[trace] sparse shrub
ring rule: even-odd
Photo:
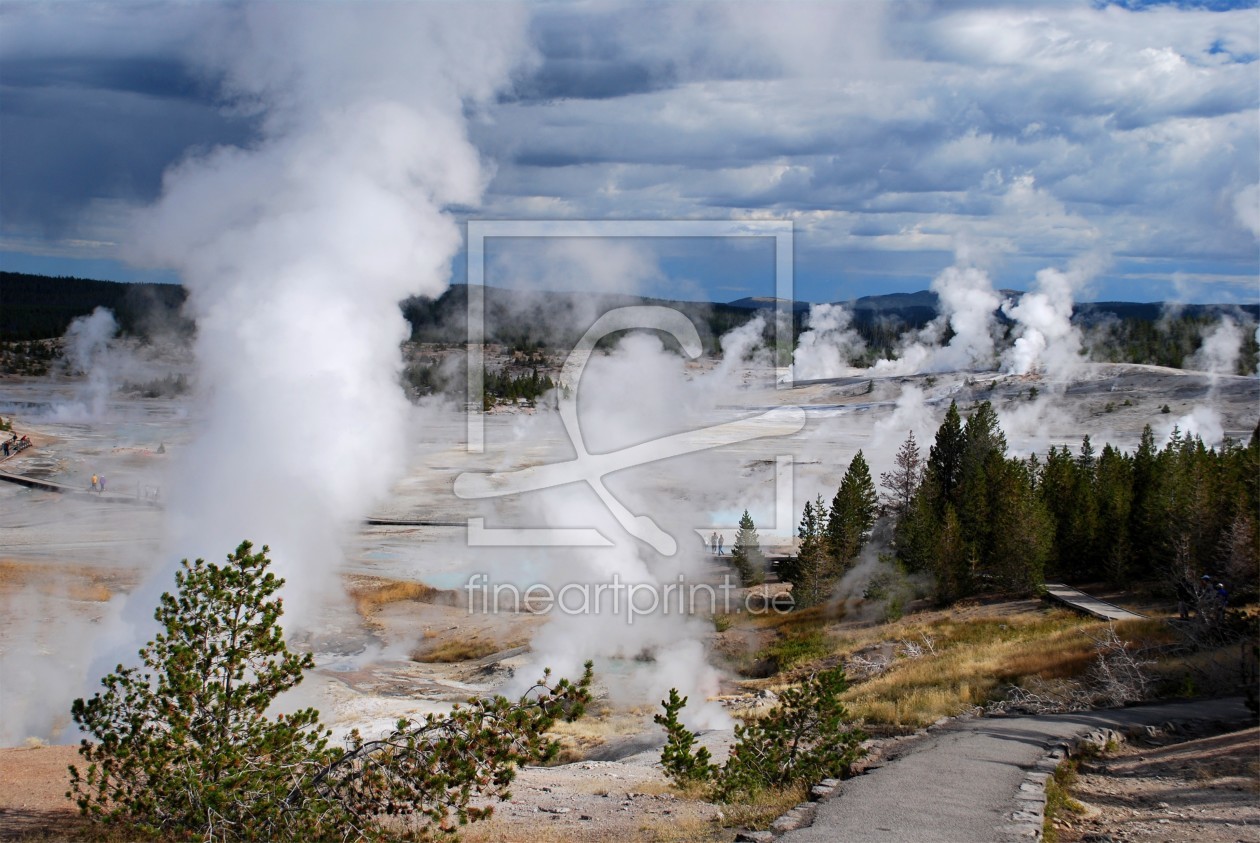
[[[815,629],[791,633],[765,647],[756,654],[757,660],[768,662],[773,668],[772,673],[781,672],[797,665],[826,655],[830,652],[830,648],[822,632]]]
[[[891,555],[881,554],[880,561],[885,566],[872,576],[862,594],[863,599],[883,604],[885,622],[895,622],[904,615],[905,608],[917,595],[915,586],[898,560]]]
[[[408,837],[425,837],[436,826],[443,830],[488,816],[492,808],[470,806],[471,800],[505,798],[518,765],[546,761],[559,747],[543,735],[557,720],[578,718],[590,697],[591,666],[576,685],[564,679],[550,685],[548,674],[516,703],[499,696],[458,706],[446,717],[430,715],[420,722],[402,720],[381,740],[366,740],[353,732],[344,748],[328,746],[329,734],[312,707],[270,718],[266,713],[277,696],[299,683],[314,659],[288,651],[280,626],[282,580],[270,573],[266,546],[255,555],[244,541],[222,566],[184,560],[176,577],[176,594],[164,594],[154,615],[163,630],[139,652],[144,668],[118,668],[103,679],[104,691],[72,705],[73,720],[97,742],[84,740],[79,751],[88,765],[83,774],[72,765],[70,797],[90,819],[120,827],[129,835],[234,840],[398,839],[398,829],[381,824],[387,816],[411,819]]]
[[[780,704],[765,717],[735,728],[735,745],[717,780],[715,794],[726,802],[770,788],[783,787],[798,783],[811,784],[829,777],[848,777],[853,765],[865,752],[860,745],[866,734],[846,723],[849,714],[838,698],[847,688],[847,680],[842,667],[816,673],[798,687],[785,690],[780,695]]]
[[[1029,401],[1035,401],[1039,395],[1039,391],[1036,386],[1032,386],[1029,391]]]
[[[1160,412],[1163,414],[1167,414],[1171,413],[1170,405],[1164,404],[1162,407]]]
[[[143,382],[125,382],[119,390],[127,394],[143,398],[163,398],[176,397],[185,394],[189,391],[189,382],[184,374],[170,374]]]
[[[1118,636],[1113,624],[1109,624],[1099,637],[1093,638],[1096,656],[1086,678],[1086,686],[1093,695],[1095,703],[1107,706],[1118,706],[1143,700],[1147,697],[1150,681],[1147,670],[1154,662],[1140,659],[1129,650],[1129,644]]]
[[[661,762],[667,776],[680,787],[710,779],[717,768],[711,761],[710,752],[703,747],[693,751],[696,740],[695,734],[686,728],[678,718],[678,714],[686,705],[688,697],[680,697],[676,689],[670,688],[668,700],[662,701],[664,713],[654,715],[654,722],[665,727],[667,739],[661,755]]]
[[[848,684],[842,667],[815,673],[798,687],[781,692],[779,705],[762,718],[735,728],[735,742],[727,762],[720,767],[710,764],[706,749],[691,753],[694,737],[677,722],[677,714],[686,703],[672,688],[669,701],[662,701],[666,713],[655,718],[670,730],[670,739],[662,753],[662,762],[675,782],[712,781],[712,797],[725,802],[748,802],[766,791],[811,784],[828,777],[850,776],[853,765],[865,752],[860,745],[865,736],[859,729],[849,727],[847,711],[839,699]]]

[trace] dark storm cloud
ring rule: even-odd
[[[141,92],[129,87],[112,88],[101,85],[89,89],[71,86],[29,84],[21,86],[0,86],[3,108],[0,112],[0,182],[3,186],[5,226],[13,230],[60,232],[94,199],[149,201],[158,195],[164,168],[190,151],[220,143],[241,143],[251,134],[248,120],[227,118],[210,103],[196,99]]]
[[[189,41],[198,30],[206,35],[204,11],[153,4],[125,4],[113,9],[77,4],[66,9],[75,13],[62,18],[53,7],[15,2],[0,10],[0,181],[3,191],[3,232],[4,236],[92,237],[79,227],[82,216],[99,203],[144,203],[157,198],[164,169],[190,153],[220,144],[241,144],[253,134],[248,118],[225,112],[215,98],[219,80],[200,69]]]
[[[71,88],[127,92],[153,97],[204,100],[214,87],[193,73],[183,60],[161,56],[122,58],[91,56],[40,56],[25,59],[0,58],[0,78],[6,88],[15,89]]]

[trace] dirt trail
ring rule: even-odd
[[[1071,794],[1085,805],[1088,814],[1083,817],[1066,816],[1057,823],[1060,843],[1101,843],[1106,840],[1148,843],[1170,840],[1192,840],[1198,843],[1260,842],[1260,728],[1253,728],[1204,737],[1188,734],[1161,737],[1152,741],[1128,744],[1102,757],[1081,762],[1078,782],[1071,787]]]

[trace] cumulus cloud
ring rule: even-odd
[[[1232,204],[1238,223],[1255,236],[1260,237],[1260,184],[1254,184],[1240,190],[1234,197]]]
[[[940,269],[960,232],[969,231],[991,252],[1013,257],[987,267],[1000,287],[1013,287],[1060,256],[1102,244],[1142,273],[1138,297],[1119,280],[1099,279],[1105,297],[1149,299],[1170,292],[1174,271],[1204,278],[1205,295],[1229,299],[1254,284],[1260,150],[1254,58],[1260,51],[1253,10],[1213,11],[1174,5],[1135,12],[1115,5],[812,3],[666,3],[650,16],[628,3],[534,6],[530,30],[542,60],[514,76],[510,93],[484,104],[470,128],[473,143],[497,168],[476,214],[483,218],[703,218],[751,215],[795,220],[802,265],[825,265],[847,283],[916,285]],[[49,217],[34,205],[61,161],[86,149],[111,150],[110,183],[85,181],[83,230],[108,231],[117,206],[95,200],[153,194],[162,168],[200,138],[203,147],[257,128],[248,109],[237,109],[212,128],[206,93],[185,85],[176,96],[135,86],[142,73],[111,73],[87,93],[47,69],[160,60],[181,79],[223,35],[213,22],[232,14],[231,7],[163,7],[158,25],[149,20],[150,6],[94,7],[87,16],[37,13],[35,7],[11,3],[1,33],[8,101],[24,106],[6,117],[6,204],[27,210],[4,218],[5,236],[31,238],[22,220]],[[135,100],[121,114],[148,114],[142,133],[92,119],[56,120],[123,90]],[[166,99],[184,109],[171,127],[199,115],[197,135],[160,133],[157,109]],[[240,65],[241,77],[268,79],[286,60],[276,55]],[[63,149],[40,173],[18,160],[41,149]],[[63,148],[70,124],[93,139],[77,151]],[[331,71],[308,84],[339,84]],[[41,120],[23,121],[27,106],[40,110]],[[131,27],[144,37],[114,37]]]

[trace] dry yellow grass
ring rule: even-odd
[[[639,825],[635,839],[655,843],[708,843],[729,840],[731,835],[722,825],[697,817],[664,817]]]
[[[561,749],[556,763],[563,764],[585,759],[591,751],[613,739],[641,734],[651,721],[652,711],[649,707],[638,707],[631,709],[616,709],[604,706],[599,708],[589,709],[583,717],[571,722],[561,721],[553,726],[549,734],[559,742]],[[665,792],[669,787],[665,787],[661,792]]]
[[[0,595],[18,592],[24,589],[35,589],[38,593],[49,597],[88,602],[108,602],[114,595],[116,588],[127,585],[133,577],[129,572],[100,571],[84,566],[49,565],[20,562],[10,559],[0,559]]]
[[[944,716],[954,715],[994,699],[1002,687],[1036,680],[1050,680],[1077,677],[1088,669],[1096,654],[1092,637],[1103,633],[1105,623],[1058,610],[1043,613],[955,622],[945,621],[926,626],[913,623],[902,624],[893,637],[922,643],[924,634],[930,637],[934,650],[915,658],[895,658],[887,670],[847,690],[843,698],[854,715],[867,721],[902,726],[922,726]],[[1157,622],[1139,621],[1116,625],[1120,637],[1147,643],[1164,638],[1168,630]]]
[[[779,789],[767,789],[743,802],[722,806],[724,816],[723,825],[732,828],[746,827],[756,829],[763,829],[788,810],[806,799],[808,795],[808,786],[802,784]]]
[[[360,577],[347,591],[361,617],[367,618],[385,606],[403,601],[432,602],[441,592],[437,589],[419,582]]]
[[[501,645],[497,640],[474,635],[468,638],[451,638],[430,647],[422,647],[413,651],[410,656],[413,661],[424,663],[437,663],[446,664],[477,660],[519,645],[523,642],[517,642]]]
[[[795,667],[755,684],[774,689],[798,682],[805,674],[843,662],[859,652],[896,652],[887,669],[852,686],[843,697],[853,717],[870,723],[910,727],[921,726],[993,700],[1005,686],[1031,681],[1055,681],[1080,676],[1092,663],[1095,653],[1093,639],[1106,625],[1064,610],[1048,610],[1026,600],[1006,614],[989,607],[958,607],[952,611],[910,616],[895,623],[855,629],[842,629],[823,606],[785,616],[763,616],[750,622],[775,636],[776,642],[757,655],[788,647],[797,658],[784,660]],[[1120,636],[1145,646],[1170,642],[1171,632],[1163,621],[1149,620],[1117,625]],[[911,659],[899,642],[912,642],[920,646],[923,654]]]

